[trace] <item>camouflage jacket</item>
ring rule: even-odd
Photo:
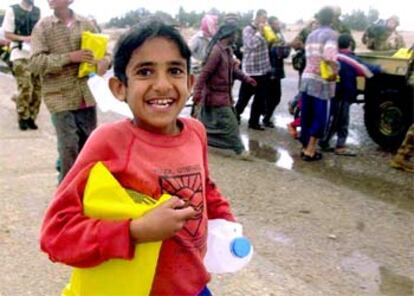
[[[406,46],[403,38],[398,32],[389,30],[385,25],[379,24],[375,24],[368,27],[365,31],[362,38],[362,42],[366,45],[368,49],[379,51],[398,49]]]

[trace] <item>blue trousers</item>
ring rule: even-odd
[[[213,296],[209,289],[208,290],[207,286],[197,295],[200,296]]]
[[[301,118],[301,134],[300,139],[303,147],[307,147],[310,137],[314,137],[318,139],[322,138],[325,132],[328,116],[329,101],[320,99],[316,97],[311,96],[305,93],[302,93]]]

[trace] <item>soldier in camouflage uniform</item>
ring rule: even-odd
[[[394,168],[400,169],[409,172],[414,173],[414,165],[410,160],[414,155],[414,124],[412,124],[408,130],[404,140],[397,152],[397,153],[390,162],[390,166]]]
[[[399,24],[399,18],[396,16],[392,16],[385,21],[381,21],[368,27],[365,31],[362,38],[362,43],[366,45],[368,49],[377,51],[392,50],[396,50],[405,47],[405,43],[403,38],[396,30]]]
[[[29,69],[31,33],[35,25],[40,18],[40,9],[33,4],[33,0],[22,0],[21,3],[13,5],[7,9],[3,23],[3,27],[5,32],[6,37],[12,41],[11,46],[11,51],[10,60],[12,64],[13,73],[17,82],[18,92],[16,99],[16,108],[18,120],[18,125],[21,130],[34,129],[38,128],[35,121],[39,112],[41,101],[41,93],[40,78],[32,74]]]

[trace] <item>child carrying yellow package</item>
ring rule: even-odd
[[[82,32],[81,43],[81,49],[87,49],[92,51],[94,56],[94,60],[100,60],[104,58],[106,52],[109,39],[108,35],[101,34],[97,34],[86,31],[84,32]],[[91,73],[96,73],[96,65],[84,62],[80,64],[79,69],[78,76],[79,78],[87,76]]]
[[[111,295],[136,296],[146,296],[150,294],[151,289],[161,245],[162,241],[138,244],[135,246],[135,254],[133,260],[113,259],[109,260],[95,267],[89,268],[74,268],[72,274],[70,281],[63,291],[61,296],[107,296]],[[148,211],[169,199],[171,196],[167,194],[163,194],[159,200],[155,200],[150,197],[124,189],[105,166],[99,161],[91,170],[85,189],[83,203],[85,215],[92,218],[114,220],[137,218],[143,215]]]

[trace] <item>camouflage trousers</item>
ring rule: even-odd
[[[405,159],[409,160],[410,158],[414,156],[414,122],[410,127],[407,132],[404,140],[397,152],[397,154]]]
[[[32,75],[32,74],[29,70],[29,59],[19,59],[14,61],[13,62],[13,70],[14,74],[17,84],[18,90],[18,94],[16,98],[16,108],[18,120],[36,119],[39,112],[40,107],[41,103],[41,88],[40,77]]]

